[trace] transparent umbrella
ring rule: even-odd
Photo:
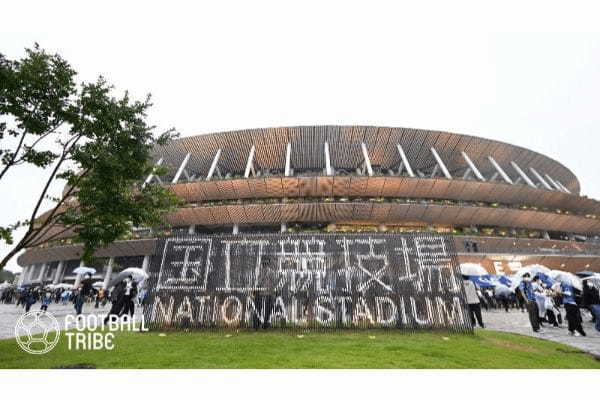
[[[78,275],[83,275],[88,273],[92,275],[93,275],[96,273],[96,269],[94,268],[83,266],[81,266],[74,269],[73,272]]]
[[[558,281],[562,283],[568,284],[575,288],[579,290],[583,290],[581,279],[575,275],[571,273],[564,271],[557,270],[553,270],[549,273],[551,278]]]
[[[140,268],[135,268],[127,268],[116,275],[111,281],[108,287],[111,287],[124,280],[127,276],[131,275],[133,279],[137,282],[141,282],[149,276],[147,272]]]

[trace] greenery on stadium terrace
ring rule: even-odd
[[[497,368],[522,369],[537,368],[600,368],[600,359],[569,346],[530,337],[477,329],[475,335],[464,335],[444,333],[406,333],[395,331],[367,331],[322,332],[242,331],[177,332],[157,333],[118,332],[114,340],[115,350],[76,351],[67,349],[67,342],[64,335],[55,349],[45,355],[30,355],[20,350],[14,338],[0,341],[0,368],[230,368],[345,368],[373,368],[377,369],[402,368],[482,368],[486,369]]]

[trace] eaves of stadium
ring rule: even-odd
[[[199,234],[270,232],[393,232],[433,231],[453,233],[460,263],[479,263],[492,273],[509,273],[520,266],[539,263],[553,269],[600,271],[600,202],[580,195],[580,182],[570,170],[555,160],[530,150],[498,141],[452,133],[414,129],[361,126],[304,126],[233,131],[182,138],[155,150],[154,161],[170,169],[170,173],[160,178],[151,175],[145,182],[160,182],[186,201],[186,205],[167,216],[168,227],[163,231],[133,230],[129,240],[120,241],[96,252],[101,261],[96,278],[108,280],[113,269],[134,266],[146,268],[159,236],[191,232]],[[80,245],[72,244],[67,234],[50,244],[28,249],[17,260],[25,268],[21,278],[23,283],[74,281],[73,269],[80,265]]]

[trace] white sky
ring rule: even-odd
[[[600,35],[596,31],[600,12],[592,6],[593,2],[568,2],[568,8],[559,7],[565,2],[503,1],[493,8],[478,1],[413,2],[412,7],[398,2],[309,1],[289,2],[278,1],[152,2],[102,1],[91,7],[86,1],[8,1],[1,4],[0,52],[11,58],[22,57],[23,49],[36,41],[47,50],[60,53],[79,73],[79,79],[89,81],[102,74],[119,89],[128,89],[139,99],[149,91],[155,98],[150,120],[162,128],[176,126],[183,136],[235,129],[296,125],[333,124],[361,124],[445,130],[496,139],[533,149],[560,161],[579,177],[583,194],[600,199],[598,164],[600,120]],[[14,170],[0,184],[0,226],[27,217],[45,172],[34,169]],[[8,249],[0,244],[0,255]],[[17,270],[15,258],[10,267]]]

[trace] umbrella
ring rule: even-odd
[[[494,286],[489,280],[484,278],[481,276],[469,276],[469,280],[470,280],[475,284],[481,288],[490,288]]]
[[[497,282],[498,284],[503,285],[507,287],[510,287],[512,283],[510,279],[507,277],[503,275],[492,275],[492,280],[493,282]]]
[[[550,269],[542,265],[536,264],[532,264],[534,265],[529,265],[518,270],[514,275],[522,278],[523,274],[528,273],[533,277],[537,275],[544,274],[548,277],[550,275],[551,271]]]
[[[91,286],[98,289],[103,287],[103,282],[99,281],[98,282],[94,282]]]
[[[54,284],[49,284],[45,286],[46,289],[50,289],[51,290],[56,289],[56,285]]]
[[[510,288],[516,288],[520,284],[525,273],[529,273],[532,278],[538,276],[543,283],[548,287],[552,286],[554,282],[552,280],[550,275],[552,271],[548,268],[542,265],[537,264],[533,264],[522,268],[516,272],[513,276],[513,282]]]
[[[547,267],[539,264],[531,264],[533,265],[528,265],[523,268],[528,268],[532,273],[533,271],[532,276],[536,274],[542,273],[546,275],[549,275],[551,271],[552,270]]]
[[[63,283],[55,285],[55,288],[66,289],[73,289],[74,286],[71,284]]]
[[[131,267],[124,270],[118,273],[111,281],[108,287],[112,287],[123,280],[128,276],[131,275],[135,281],[140,282],[149,277],[148,273],[141,268],[137,268]]]
[[[488,275],[488,271],[479,264],[475,263],[462,263],[464,264],[460,264],[460,270],[462,275],[475,276]]]
[[[589,271],[579,271],[574,274],[581,278],[587,278],[592,277],[597,274],[597,273]]]
[[[5,282],[0,284],[0,290],[2,290],[7,288],[12,287],[12,284],[11,284],[6,281]]]
[[[583,280],[600,280],[600,273],[591,273],[591,274],[586,276],[581,279]]]
[[[94,268],[82,266],[81,266],[74,269],[73,272],[78,275],[90,274],[93,275],[96,273],[96,269]]]
[[[512,292],[510,288],[502,284],[495,286],[495,294],[501,296],[510,295]]]
[[[575,288],[579,290],[583,290],[582,284],[580,278],[573,274],[565,271],[556,270],[552,270],[550,274],[551,278],[558,281],[562,283],[568,284]]]

